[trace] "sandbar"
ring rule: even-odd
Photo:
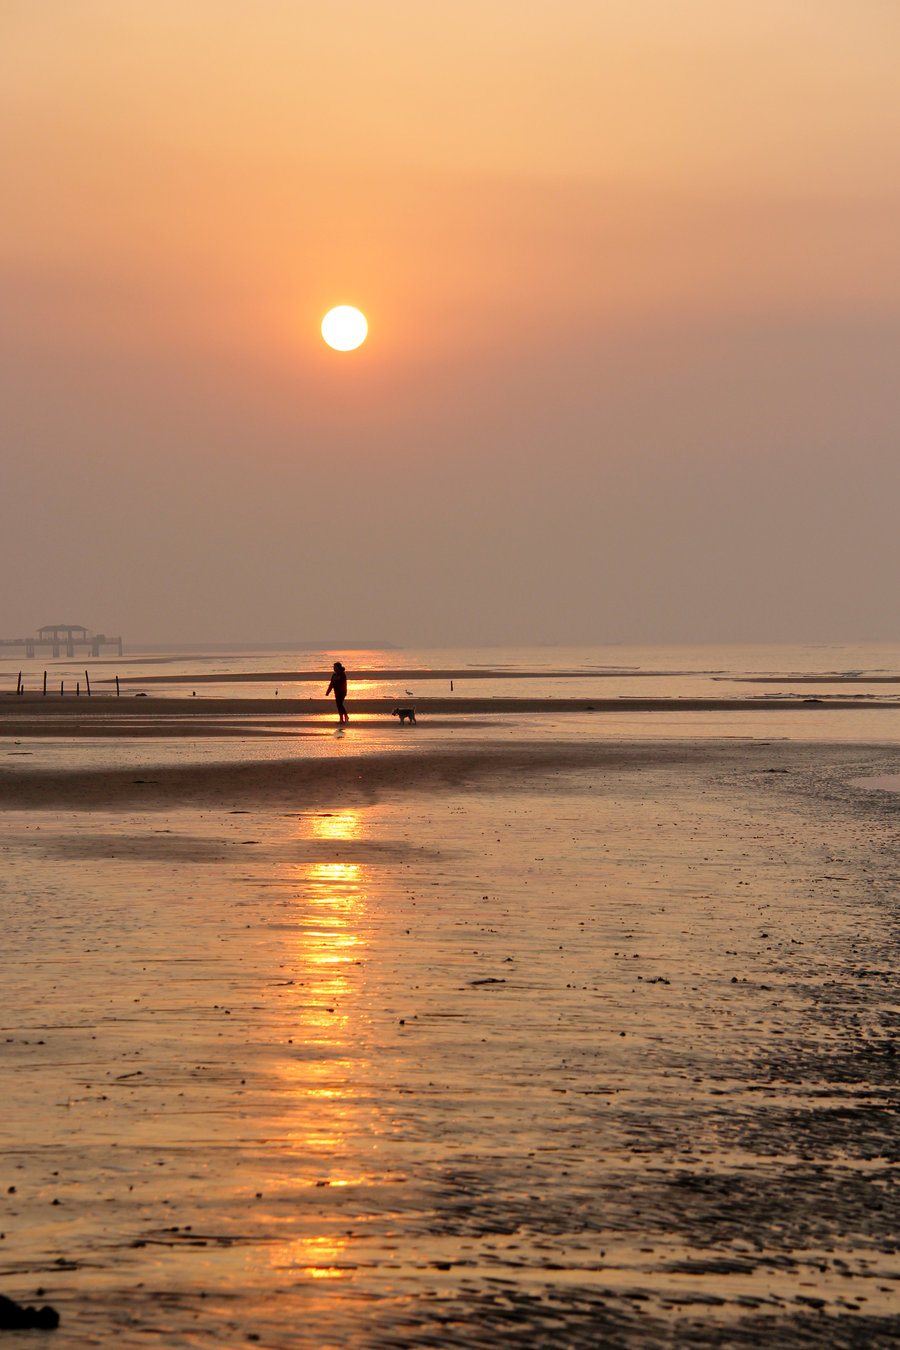
[[[62,696],[30,694],[0,698],[0,736],[6,727],[17,736],[27,732],[27,724],[66,719],[100,727],[102,719],[192,718],[199,735],[205,718],[322,717],[334,714],[334,701],[322,698],[189,697],[121,696]],[[900,708],[900,699],[887,699],[876,702],[838,697],[814,698],[753,697],[745,698],[679,697],[560,698],[427,696],[400,701],[414,706],[418,716],[458,717],[487,715],[598,714],[771,712],[865,711],[869,713]],[[348,698],[347,705],[354,715],[390,720],[397,698]]]

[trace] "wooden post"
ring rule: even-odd
[[[115,678],[116,684],[116,692],[118,698],[120,696],[119,677],[117,674]]]
[[[63,696],[64,692],[64,682],[61,678],[60,683],[60,696]]]
[[[89,675],[88,670],[85,670],[85,677],[87,694],[90,698],[91,694],[91,691],[89,679]]]
[[[46,669],[43,673],[43,695],[46,696],[47,690],[47,673]]]
[[[16,693],[18,695],[22,693],[22,673],[21,670],[18,674],[17,687]]]
[[[76,695],[80,697],[80,682],[76,682]]]

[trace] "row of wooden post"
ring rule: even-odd
[[[25,691],[23,677],[21,670],[18,675],[16,694],[21,696]],[[87,696],[91,696],[91,689],[88,669],[84,671]],[[46,670],[43,673],[43,681],[42,692],[46,697],[47,691],[47,684],[48,674]],[[118,675],[115,677],[117,698],[120,694],[119,679]],[[64,695],[64,682],[61,678],[60,683],[60,696]],[[80,682],[76,682],[76,696],[80,696]]]

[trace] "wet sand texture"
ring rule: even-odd
[[[0,731],[6,734],[59,734],[59,729],[80,721],[82,733],[107,734],[113,721],[127,720],[144,729],[144,734],[154,734],[153,723],[166,718],[184,732],[201,736],[218,719],[322,717],[334,714],[332,699],[260,698],[107,697],[11,696],[0,700]],[[762,712],[768,714],[808,712],[811,716],[831,710],[871,713],[900,708],[900,700],[884,699],[872,704],[849,697],[776,698],[772,697],[729,698],[691,697],[545,698],[507,697],[484,698],[418,696],[412,701],[419,717],[512,716],[595,712],[601,714]],[[397,698],[358,698],[351,695],[346,703],[353,717],[391,719]]]
[[[849,786],[851,778],[895,768],[893,749],[782,745],[492,746],[489,753],[377,758],[154,772],[152,785],[114,774],[18,775],[20,796],[3,801],[2,947],[2,1292],[22,1303],[50,1302],[60,1313],[59,1346],[169,1346],[380,1347],[889,1347],[900,1336],[897,1171],[898,798]],[[3,1342],[21,1350],[37,1333],[9,1332]]]

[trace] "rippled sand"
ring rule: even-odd
[[[20,769],[0,784],[3,943],[1,1292],[60,1309],[59,1346],[119,1345],[320,1347],[455,1346],[889,1346],[900,1335],[897,1170],[897,796],[852,786],[851,779],[896,768],[892,749],[750,743],[558,745],[537,742],[300,761],[47,775]],[[5,1345],[33,1346],[35,1333],[7,1333]]]

